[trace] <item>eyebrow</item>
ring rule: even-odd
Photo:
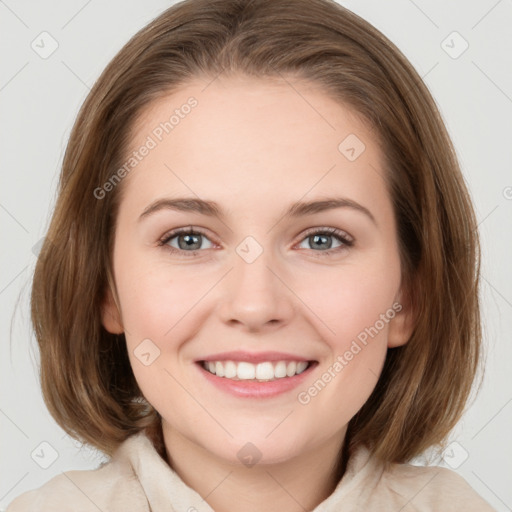
[[[205,215],[220,218],[224,216],[222,210],[217,203],[208,200],[204,200],[197,198],[184,198],[168,198],[160,199],[150,204],[142,213],[139,218],[139,222],[158,211],[165,210],[172,210],[190,212],[194,212]],[[374,216],[366,207],[348,198],[328,198],[320,200],[305,202],[299,201],[291,205],[282,217],[297,217],[309,215],[337,208],[349,208],[360,212],[367,216],[374,224],[377,224]]]

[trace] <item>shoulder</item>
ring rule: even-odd
[[[416,466],[409,464],[393,464],[382,472],[381,482],[391,494],[402,500],[403,511],[419,511],[424,512],[442,510],[446,512],[493,512],[494,510],[469,484],[464,478],[454,471],[443,467],[432,467]]]
[[[142,512],[148,510],[146,497],[131,467],[121,456],[110,460],[94,470],[78,470],[64,472],[54,477],[42,486],[36,489],[23,493],[11,502],[6,512],[41,512],[51,510],[55,512],[63,511],[84,512],[97,512],[101,510],[116,512],[125,512],[129,510],[136,510]]]
[[[375,458],[365,446],[359,446],[349,460],[346,474],[341,481],[333,499],[334,503],[342,505],[348,502],[354,506],[354,510],[398,510],[405,512],[494,512],[496,511],[473,489],[465,479],[456,472],[443,467],[392,463],[386,465]]]

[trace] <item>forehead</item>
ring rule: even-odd
[[[305,195],[325,194],[335,189],[368,201],[381,201],[386,193],[380,148],[375,131],[349,107],[333,99],[314,84],[284,79],[264,80],[242,76],[194,81],[155,101],[142,112],[132,131],[132,152],[144,146],[150,147],[123,182],[125,197],[139,200],[140,205],[160,195],[195,195],[218,200],[238,198],[248,207],[252,201],[273,198],[280,202],[299,199]]]

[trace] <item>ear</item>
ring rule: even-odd
[[[409,340],[416,324],[416,315],[410,293],[402,287],[396,297],[392,307],[393,311],[395,311],[395,316],[389,321],[388,340],[388,348],[393,348],[405,345]]]
[[[120,334],[124,332],[124,328],[122,322],[120,312],[109,286],[107,289],[101,307],[102,324],[107,331],[113,334]]]

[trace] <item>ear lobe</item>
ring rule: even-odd
[[[107,331],[113,334],[120,334],[124,332],[124,328],[122,322],[120,312],[112,293],[110,287],[108,287],[101,307],[102,324]]]
[[[405,345],[409,340],[414,330],[416,323],[416,315],[409,294],[400,292],[392,308],[396,314],[389,322],[388,337],[388,348],[393,348]]]

